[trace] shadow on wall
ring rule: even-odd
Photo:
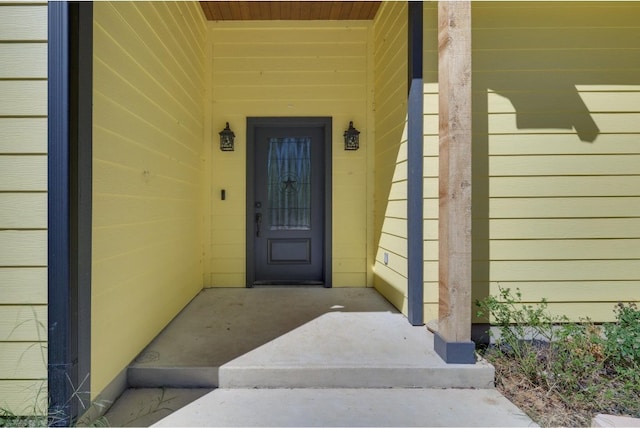
[[[637,5],[610,2],[606,4],[587,2],[580,3],[532,2],[494,3],[474,2],[472,11],[473,33],[473,166],[473,214],[474,222],[473,261],[473,300],[484,298],[490,293],[490,281],[497,282],[491,274],[490,236],[490,218],[496,215],[490,209],[492,193],[490,183],[493,172],[490,168],[491,150],[490,143],[496,135],[516,153],[524,153],[515,146],[526,144],[517,136],[528,135],[526,152],[543,158],[547,153],[536,147],[535,138],[543,145],[546,136],[554,135],[559,144],[575,146],[576,139],[588,144],[581,149],[559,149],[556,153],[577,154],[588,153],[603,132],[594,118],[633,111],[628,101],[620,100],[617,85],[640,85],[640,54],[640,29],[637,25],[640,9]],[[592,112],[583,99],[586,85],[594,85],[598,96],[608,98],[605,107],[591,105]],[[559,168],[551,176],[566,176],[568,172]],[[556,195],[553,189],[537,189],[543,194]],[[514,171],[513,176],[518,177],[520,172]],[[540,186],[533,178],[532,185]]]
[[[595,141],[600,131],[591,114],[574,85],[567,81],[562,81],[565,76],[554,75],[551,81],[545,76],[531,76],[525,81],[520,81],[510,84],[504,81],[486,82],[484,92],[491,91],[503,96],[509,100],[515,109],[516,118],[515,122],[518,130],[548,130],[552,129],[567,130],[574,130],[578,138],[582,141],[591,143]]]

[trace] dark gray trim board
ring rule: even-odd
[[[90,293],[91,247],[91,114],[92,70],[92,3],[49,2],[48,7],[48,243],[48,368],[49,424],[55,426],[70,426],[75,422],[80,408],[88,404],[90,396],[90,317],[91,297]]]
[[[324,179],[325,198],[324,203],[324,237],[323,286],[329,288],[332,284],[332,117],[248,117],[246,124],[246,152],[246,214],[247,218],[246,225],[246,287],[253,287],[255,280],[255,272],[253,240],[254,226],[253,220],[254,186],[255,157],[254,159],[255,131],[258,127],[306,127],[323,127],[325,144],[324,151],[324,166],[325,170]]]
[[[445,340],[436,332],[434,335],[434,349],[439,356],[448,364],[476,364],[475,353],[475,343],[471,341],[467,342],[448,342]]]
[[[424,325],[424,290],[423,209],[423,145],[424,141],[423,122],[423,76],[422,72],[423,62],[422,42],[423,34],[423,2],[413,1],[408,4],[408,73],[408,122],[407,126],[408,146],[407,220],[408,270],[408,319],[412,326]]]
[[[91,275],[92,253],[92,164],[93,44],[93,2],[75,2],[69,4],[70,20],[70,77],[70,144],[69,148],[70,172],[70,272],[72,299],[73,304],[71,314],[74,334],[71,341],[75,364],[77,364],[77,382],[74,393],[79,405],[77,415],[90,406],[91,316]]]
[[[55,426],[70,426],[72,415],[71,403],[72,387],[67,380],[74,378],[71,368],[70,330],[71,326],[70,314],[69,217],[69,86],[69,37],[68,4],[64,2],[49,2],[48,8],[48,187],[48,366],[49,416],[56,419],[48,423]]]

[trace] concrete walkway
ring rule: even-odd
[[[119,401],[106,416],[111,425],[148,425],[179,407],[185,406],[159,422],[158,426],[527,426],[533,423],[493,388],[494,368],[481,361],[474,365],[447,365],[433,352],[433,336],[423,327],[414,327],[373,289],[275,288],[209,289],[200,293],[145,350],[129,368],[128,377],[132,389],[126,392],[127,401]]]

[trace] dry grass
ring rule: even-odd
[[[596,415],[590,410],[567,404],[556,391],[551,391],[538,385],[533,384],[527,377],[523,375],[517,362],[504,358],[496,358],[491,361],[496,370],[496,387],[500,392],[541,426],[546,427],[564,426],[568,427],[581,426],[590,426],[592,417]]]
[[[507,290],[500,290],[500,297],[490,297],[478,303],[479,315],[490,314],[495,320],[500,334],[495,338],[495,344],[482,351],[486,359],[493,364],[496,370],[496,385],[499,390],[541,426],[590,426],[592,418],[600,413],[640,418],[640,309],[634,304],[619,304],[613,309],[616,315],[617,322],[597,325],[586,319],[579,323],[571,323],[565,318],[557,318],[549,315],[545,301],[536,305],[522,304],[519,291],[514,294]]]

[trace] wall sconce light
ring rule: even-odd
[[[234,141],[235,135],[229,126],[229,122],[226,122],[226,126],[223,130],[219,132],[220,138],[220,151],[234,151]]]
[[[353,127],[353,123],[354,122],[350,121],[348,129],[344,133],[344,140],[345,150],[359,150],[359,137],[360,131]]]

